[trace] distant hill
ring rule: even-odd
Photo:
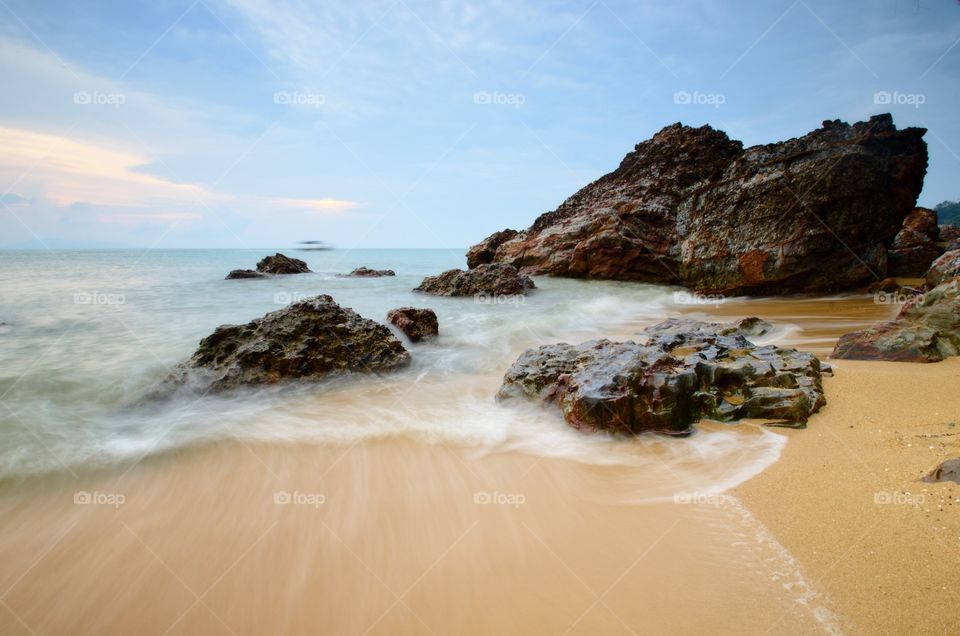
[[[934,207],[940,224],[947,224],[960,225],[960,201],[944,201]]]

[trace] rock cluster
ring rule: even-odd
[[[730,421],[745,418],[767,419],[781,425],[800,426],[825,403],[820,374],[826,370],[813,354],[769,346],[755,346],[746,336],[761,333],[769,326],[755,318],[733,326],[685,319],[672,319],[643,331],[644,342],[596,340],[574,345],[562,343],[525,351],[507,372],[497,396],[499,400],[522,398],[559,406],[567,423],[574,428],[630,434],[652,431],[685,435],[700,418]]]
[[[412,342],[418,342],[426,338],[430,338],[438,335],[439,327],[437,316],[433,310],[426,308],[402,307],[388,312],[387,321],[395,326],[407,336]]]
[[[465,271],[459,269],[449,270],[436,276],[426,277],[414,291],[443,296],[505,296],[525,294],[536,286],[528,276],[521,275],[514,266],[497,263],[481,265]]]
[[[303,260],[292,258],[278,253],[272,256],[265,257],[257,263],[256,270],[244,269],[233,270],[226,276],[226,280],[265,278],[271,275],[284,275],[306,273],[311,271]]]
[[[920,127],[897,130],[889,114],[851,125],[835,120],[800,138],[747,148],[711,127],[692,128],[678,124],[666,127],[626,156],[617,169],[581,189],[554,211],[541,215],[527,231],[500,231],[469,250],[467,257],[471,269],[493,262],[516,266],[521,273],[679,284],[708,293],[772,295],[799,292],[824,292],[861,287],[887,272],[888,249],[908,213],[914,208],[927,168],[927,150]]]
[[[316,381],[332,375],[355,373],[380,373],[400,368],[409,362],[410,356],[401,343],[386,326],[361,317],[349,308],[342,308],[330,296],[320,295],[292,304],[243,325],[224,325],[202,340],[195,354],[187,361],[178,366],[166,380],[160,394],[186,384],[196,392],[219,391],[245,386],[267,385],[285,381]]]

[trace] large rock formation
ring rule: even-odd
[[[160,394],[185,384],[197,392],[220,391],[246,385],[266,385],[288,380],[314,381],[333,375],[352,373],[377,373],[396,369],[409,362],[410,356],[401,343],[386,326],[361,317],[349,308],[341,308],[330,296],[320,295],[292,304],[243,325],[224,325],[202,340],[195,354],[187,361],[178,366],[165,381]]]
[[[826,121],[821,128],[801,137],[778,143],[747,148],[711,127],[692,128],[675,123],[635,147],[615,170],[580,190],[554,211],[541,215],[527,231],[500,231],[469,250],[467,257],[470,268],[493,262],[515,265],[522,273],[680,284],[709,293],[779,294],[797,292],[821,292],[862,286],[887,272],[887,250],[921,191],[927,164],[924,128],[896,129],[889,114],[851,125],[838,121]]]
[[[844,334],[839,340],[831,356],[837,359],[880,360],[906,362],[938,362],[949,356],[960,355],[960,278],[953,278],[905,304],[896,319],[860,331]]]
[[[939,234],[936,212],[925,208],[917,208],[908,214],[904,221],[902,229],[898,232],[888,253],[889,263],[888,272],[890,276],[915,278],[923,277],[930,265],[941,253],[936,244]]]
[[[388,311],[387,321],[395,326],[407,336],[412,342],[418,342],[426,338],[430,338],[438,335],[439,329],[438,319],[435,312],[428,308],[403,307]]]
[[[502,264],[485,264],[466,271],[457,269],[447,271],[436,276],[426,277],[414,291],[443,296],[510,296],[526,294],[529,290],[535,288],[533,281],[527,276],[521,275],[515,267]]]
[[[674,318],[644,331],[645,343],[594,340],[576,346],[564,343],[527,350],[506,373],[497,399],[525,398],[559,406],[568,424],[578,429],[601,430],[631,434],[649,431],[683,434],[700,418],[730,421],[742,418],[768,419],[782,425],[800,426],[825,403],[821,381],[822,365],[813,354],[769,346],[757,347],[746,336],[763,332],[766,323],[750,318],[736,326]]]

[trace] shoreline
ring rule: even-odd
[[[824,380],[829,402],[804,431],[781,430],[789,439],[779,460],[755,477],[732,490],[802,565],[809,578],[831,599],[847,634],[957,633],[960,629],[960,577],[955,569],[960,561],[960,484],[926,483],[918,480],[945,459],[960,455],[960,358],[933,364],[847,361],[833,361],[835,376]]]

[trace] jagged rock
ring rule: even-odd
[[[896,236],[888,253],[888,272],[890,276],[915,278],[922,277],[932,263],[941,253],[936,244],[939,234],[936,212],[925,208],[916,208],[905,218],[902,229]]]
[[[342,277],[387,277],[396,275],[394,270],[387,269],[377,270],[366,267],[358,267],[347,275],[338,275]]]
[[[258,262],[256,268],[258,272],[275,275],[283,275],[305,273],[309,273],[310,271],[305,261],[285,256],[284,254],[278,253],[272,256],[267,256]]]
[[[873,282],[868,286],[867,291],[872,294],[883,293],[887,294],[899,292],[903,287],[899,282],[892,278],[886,278],[881,280]]]
[[[940,482],[951,481],[960,484],[960,458],[945,461],[927,475],[921,479],[925,482]]]
[[[905,304],[896,319],[866,329],[842,335],[831,356],[836,359],[880,360],[907,362],[938,362],[947,357],[960,354],[960,279],[953,278]]]
[[[568,424],[576,428],[633,434],[650,431],[684,435],[699,418],[731,421],[743,418],[767,419],[781,425],[800,426],[825,403],[820,374],[826,370],[813,354],[769,346],[756,346],[747,339],[743,330],[755,333],[770,327],[754,318],[739,325],[727,325],[674,318],[643,331],[644,343],[595,340],[576,345],[564,343],[526,350],[507,372],[497,397],[501,400],[524,398],[558,406]]]
[[[960,276],[960,249],[948,251],[934,261],[931,265],[925,276],[928,288],[933,288],[954,277]]]
[[[438,320],[434,311],[427,308],[404,307],[389,311],[387,315],[387,321],[397,327],[413,342],[418,342],[424,339],[438,335]]]
[[[515,235],[508,231],[495,234],[468,251],[468,264],[503,263],[518,267],[521,273],[679,284],[708,293],[741,294],[777,294],[826,291],[862,287],[887,271],[887,250],[921,191],[928,161],[923,128],[896,129],[889,114],[851,125],[835,120],[802,137],[778,143],[747,148],[711,127],[669,126],[635,148],[615,170],[580,190],[554,211],[541,215],[530,228]]]
[[[352,373],[376,373],[394,370],[408,363],[410,355],[388,327],[362,317],[349,308],[341,308],[329,295],[319,295],[287,306],[243,325],[224,325],[202,340],[195,354],[187,361],[179,365],[163,384],[159,395],[185,385],[198,392],[227,390],[247,385],[267,385],[285,381],[316,381],[328,376]]]
[[[246,279],[261,278],[266,278],[268,275],[249,269],[236,269],[238,270],[233,270],[226,276],[226,280]]]
[[[439,275],[425,278],[414,291],[443,296],[475,296],[479,295],[496,296],[523,295],[536,286],[528,276],[520,275],[514,266],[501,264],[486,264],[465,271],[457,269],[446,271]]]

